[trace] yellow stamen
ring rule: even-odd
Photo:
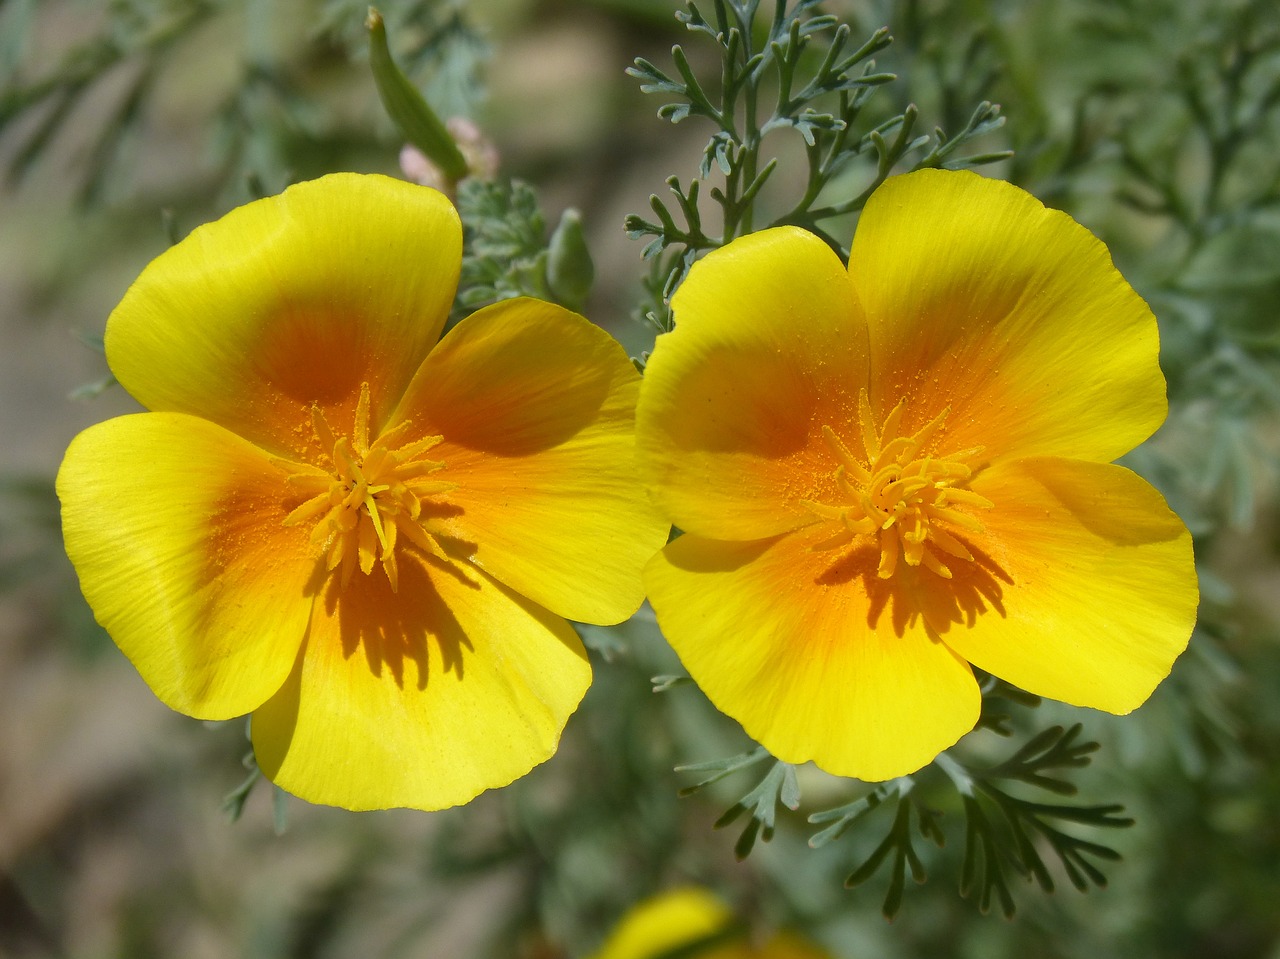
[[[823,521],[840,524],[838,530],[812,547],[814,551],[846,550],[871,536],[881,552],[876,574],[885,580],[893,577],[901,564],[924,568],[944,579],[953,578],[953,571],[939,556],[973,562],[973,552],[957,535],[961,531],[980,533],[984,527],[971,510],[992,508],[992,502],[967,488],[975,473],[983,449],[978,447],[940,455],[933,447],[950,411],[945,409],[913,434],[898,436],[907,405],[903,399],[890,412],[877,431],[866,389],[858,395],[859,431],[866,458],[857,458],[833,428],[824,424],[821,434],[837,465],[833,475],[834,485],[843,502],[826,504],[804,499],[801,504]]]
[[[370,432],[371,392],[368,383],[362,383],[350,433],[336,434],[319,407],[313,405],[310,416],[313,436],[321,451],[317,463],[298,463],[277,458],[274,462],[288,472],[287,482],[308,497],[285,517],[282,525],[295,526],[314,521],[311,539],[328,571],[338,570],[344,588],[357,568],[368,575],[380,563],[394,592],[399,586],[397,551],[410,546],[441,561],[450,561],[434,534],[424,523],[423,500],[454,490],[458,484],[425,478],[445,468],[445,463],[422,457],[444,439],[438,435],[410,439],[414,424],[405,421],[375,438]]]

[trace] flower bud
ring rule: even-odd
[[[387,112],[407,141],[419,149],[444,175],[448,181],[455,183],[469,173],[467,161],[443,123],[430,107],[417,89],[399,69],[390,55],[384,23],[380,13],[371,6],[366,22],[370,40],[370,63],[380,98]]]
[[[546,272],[549,288],[559,302],[570,309],[579,310],[584,303],[591,289],[594,277],[594,267],[582,228],[580,215],[576,209],[567,209],[563,213],[550,241]]]

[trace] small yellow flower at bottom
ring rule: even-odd
[[[625,915],[591,959],[658,959],[674,953],[693,959],[831,959],[827,952],[789,932],[779,932],[761,944],[753,943],[747,930],[739,923],[727,905],[709,891],[695,887],[683,887],[659,894],[637,905]]]
[[[1084,228],[1014,186],[966,172],[923,171],[889,179],[870,199],[857,226],[848,269],[818,237],[792,227],[743,236],[695,265],[673,299],[675,330],[659,338],[647,367],[637,416],[641,469],[656,503],[683,533],[647,565],[646,586],[660,626],[691,675],[718,707],[781,760],[870,781],[916,771],[975,726],[981,701],[971,664],[1038,695],[1122,714],[1140,705],[1167,674],[1193,631],[1198,597],[1190,534],[1151,485],[1111,461],[1143,442],[1167,415],[1155,317],[1114,268],[1105,247]]]
[[[478,311],[440,339],[461,269],[461,230],[455,210],[439,192],[384,177],[338,173],[247,205],[199,229],[148,265],[107,321],[107,360],[120,382],[149,412],[112,419],[82,432],[68,449],[57,480],[66,546],[94,614],[163,702],[193,717],[222,720],[252,712],[252,739],[259,766],[277,785],[305,799],[354,809],[450,806],[519,777],[554,753],[565,723],[590,683],[590,666],[568,619],[608,625],[625,619],[642,601],[640,569],[667,536],[635,477],[633,436],[638,377],[620,345],[580,316],[541,301],[512,300]]]

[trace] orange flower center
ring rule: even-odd
[[[428,479],[446,464],[423,456],[444,439],[439,435],[404,441],[411,424],[406,422],[369,442],[369,383],[363,383],[351,434],[335,434],[318,407],[312,406],[312,429],[323,453],[316,465],[277,460],[290,472],[286,482],[299,488],[308,498],[282,521],[286,527],[314,521],[311,539],[331,572],[341,566],[342,585],[346,586],[357,567],[366,575],[380,562],[394,591],[398,588],[397,545],[404,539],[431,555],[447,561],[447,557],[425,523],[423,500],[456,488],[457,484]]]
[[[925,446],[946,419],[946,410],[911,436],[898,436],[905,400],[897,405],[877,434],[865,389],[859,397],[859,414],[865,458],[856,458],[830,426],[822,426],[824,440],[838,462],[834,481],[844,501],[836,505],[804,501],[803,505],[823,520],[839,522],[841,529],[832,537],[812,547],[819,551],[839,549],[874,537],[881,553],[877,573],[884,580],[893,576],[901,560],[910,566],[922,566],[948,580],[953,574],[947,563],[954,559],[973,561],[974,557],[955,531],[979,532],[984,528],[969,510],[991,508],[992,502],[966,488],[974,472],[972,463],[983,451],[977,447],[941,457],[924,454]]]

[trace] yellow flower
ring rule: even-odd
[[[639,904],[626,914],[592,959],[662,959],[671,954],[693,959],[829,959],[829,954],[790,932],[780,932],[761,945],[754,945],[729,908],[709,891],[695,887],[683,887],[655,896]]]
[[[1186,645],[1195,620],[1197,590],[1189,533],[1152,487],[1112,461],[1150,435],[1167,415],[1155,317],[1115,270],[1104,246],[1082,227],[1009,184],[959,172],[924,171],[891,179],[876,192],[861,215],[848,270],[821,240],[796,228],[780,228],[740,238],[696,265],[672,301],[677,329],[660,338],[648,367],[636,419],[641,468],[657,504],[685,533],[648,564],[645,582],[661,628],[708,697],[781,760],[814,763],[834,774],[879,781],[914,771],[973,727],[981,701],[970,663],[1036,694],[1122,714],[1143,703]]]
[[[95,615],[163,702],[193,717],[220,720],[252,712],[252,739],[259,766],[276,784],[304,799],[351,808],[446,807],[510,782],[550,756],[591,679],[585,652],[565,617],[604,625],[625,619],[642,601],[640,569],[667,534],[634,477],[633,420],[639,379],[620,346],[583,318],[545,302],[515,299],[481,310],[439,340],[461,269],[461,230],[455,211],[439,192],[383,177],[341,174],[298,185],[196,230],[146,268],[107,322],[106,358],[122,385],[150,411],[98,423],[73,440],[58,476],[66,546]]]

